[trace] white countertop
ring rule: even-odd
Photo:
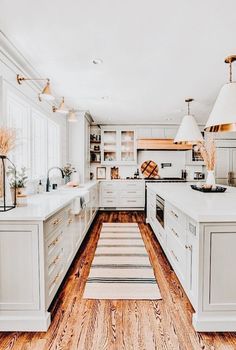
[[[147,186],[154,191],[164,199],[175,206],[180,210],[198,222],[236,222],[236,188],[232,187],[222,186],[227,188],[226,192],[222,193],[204,193],[191,189],[190,184],[188,183],[148,183]]]
[[[69,188],[63,187],[48,193],[45,192],[41,194],[31,195],[27,197],[27,206],[23,207],[17,207],[13,209],[6,212],[0,212],[0,221],[44,221],[52,215],[70,203],[77,197],[81,195],[91,187],[96,184],[96,181],[91,181],[77,188]]]

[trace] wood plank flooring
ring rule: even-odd
[[[0,350],[111,350],[225,350],[236,350],[236,333],[196,333],[191,324],[191,318],[193,310],[178,280],[165,257],[149,226],[144,223],[144,217],[142,213],[132,212],[100,212],[97,217],[85,241],[71,267],[60,290],[51,307],[52,317],[52,323],[47,333],[32,333],[26,332],[0,333]],[[82,300],[83,291],[95,250],[102,222],[138,222],[144,241],[152,262],[163,299],[158,301],[142,301]]]

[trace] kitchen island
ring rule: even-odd
[[[0,213],[0,331],[47,331],[51,321],[49,307],[59,288],[96,214],[98,207],[98,182],[90,182],[79,188],[62,188],[52,192],[29,196],[27,207],[18,207],[8,212]]]
[[[193,317],[193,325],[196,331],[236,331],[236,256],[235,252],[236,244],[236,188],[228,187],[226,193],[204,193],[192,190],[189,183],[181,184],[167,183],[154,184],[150,183],[147,186],[147,221],[151,226],[156,236],[195,310]]]

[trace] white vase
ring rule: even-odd
[[[214,170],[207,170],[207,175],[206,184],[210,186],[212,186],[212,188],[215,188],[216,186],[215,177]]]

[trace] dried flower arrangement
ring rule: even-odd
[[[72,165],[69,163],[68,163],[63,167],[63,171],[65,175],[65,176],[70,177],[70,176],[75,170],[74,166],[73,168]]]
[[[16,139],[16,134],[15,129],[4,127],[0,127],[0,155],[4,155],[5,156],[15,147]]]
[[[207,138],[205,141],[201,142],[198,144],[199,148],[199,150],[204,161],[208,171],[212,171],[215,169],[216,161],[216,148],[215,143],[213,138]]]

